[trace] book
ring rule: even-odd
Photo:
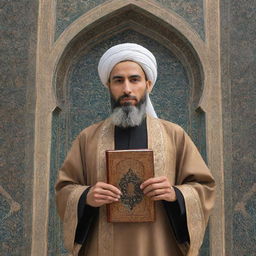
[[[108,222],[151,222],[155,220],[155,209],[154,202],[149,198],[145,196],[139,186],[146,180],[154,176],[154,164],[153,151],[148,149],[140,149],[138,150],[110,150],[106,151],[107,173],[107,182],[117,187],[122,193],[121,197],[118,202],[115,202],[107,205],[107,218]]]

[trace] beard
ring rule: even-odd
[[[116,126],[124,128],[139,126],[142,122],[146,115],[147,93],[146,91],[144,95],[136,105],[132,105],[132,104],[128,102],[123,104],[120,103],[123,98],[127,98],[136,99],[136,98],[137,97],[124,94],[116,100],[114,98],[112,94],[111,97],[111,102],[112,112],[111,117],[112,123]]]

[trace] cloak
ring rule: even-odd
[[[138,243],[143,243],[146,249],[140,255],[157,255],[147,253],[147,249],[160,251],[158,255],[167,255],[172,252],[175,255],[197,255],[203,240],[205,230],[208,220],[210,212],[214,204],[214,191],[215,185],[214,180],[210,172],[194,144],[189,137],[180,126],[167,121],[147,116],[148,142],[148,148],[154,150],[154,160],[155,176],[167,176],[171,184],[178,188],[181,192],[184,198],[186,209],[187,223],[190,241],[190,244],[178,244],[171,233],[165,213],[161,206],[157,202],[156,213],[156,222],[151,225],[143,224],[139,227],[140,233],[131,229],[131,234],[137,234]],[[63,221],[65,247],[74,255],[78,255],[81,245],[75,243],[75,234],[78,221],[77,210],[80,197],[89,186],[93,185],[98,181],[106,182],[106,174],[105,151],[114,149],[114,127],[109,119],[88,127],[81,132],[73,143],[72,147],[60,171],[56,185],[56,196],[58,213]],[[98,255],[111,256],[116,254],[114,243],[122,236],[116,234],[117,229],[114,224],[106,222],[106,206],[100,207],[98,220],[95,224],[88,250],[88,255]],[[144,236],[150,233],[156,234],[153,242],[145,241]],[[120,248],[124,249],[120,254],[125,255],[126,242]],[[164,241],[168,246],[160,245]],[[129,237],[124,237],[123,240],[129,239]],[[133,227],[138,230],[138,226]],[[124,228],[119,228],[120,232]]]

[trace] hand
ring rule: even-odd
[[[98,182],[93,186],[91,187],[87,195],[86,203],[91,206],[94,207],[99,207],[103,205],[118,201],[120,197],[121,193],[121,191],[114,186],[113,185],[102,182]]]
[[[169,180],[164,176],[160,177],[157,177],[151,178],[143,182],[140,187],[143,191],[144,194],[149,197],[153,200],[156,201],[161,200],[165,200],[171,202],[173,202],[177,200],[175,191],[173,187],[170,184]]]

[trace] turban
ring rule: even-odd
[[[120,44],[112,47],[105,52],[101,58],[98,65],[98,71],[101,81],[105,87],[108,87],[108,83],[110,74],[115,65],[123,61],[131,61],[135,62],[141,66],[144,71],[146,75],[148,80],[152,82],[153,87],[155,83],[157,78],[157,65],[156,60],[153,54],[148,50],[142,46],[134,43],[123,43],[125,44]],[[147,101],[146,112],[152,116],[157,117],[153,107],[150,99],[147,94]]]

